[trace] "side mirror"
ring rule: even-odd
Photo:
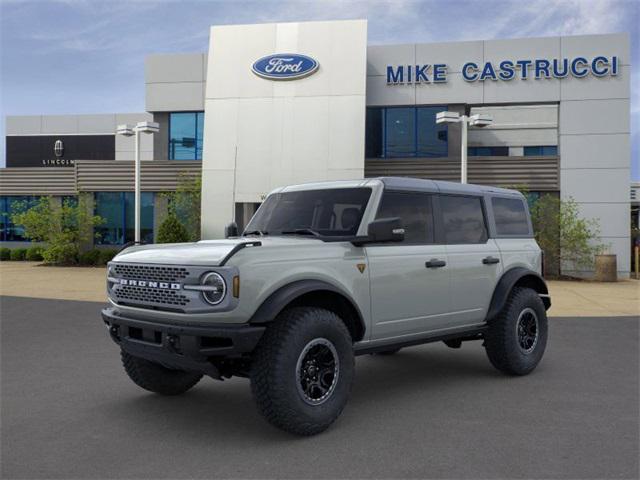
[[[368,224],[368,233],[366,237],[357,237],[351,242],[355,245],[360,246],[369,243],[400,242],[404,240],[405,231],[399,217],[394,217],[392,218],[385,218],[376,220]]]
[[[238,232],[238,227],[236,223],[234,222],[230,222],[225,228],[224,234],[225,238],[236,237],[239,235]]]
[[[368,235],[371,243],[388,242],[400,242],[404,240],[405,231],[399,217],[395,217],[391,218],[387,218],[379,219],[369,223],[368,228]]]

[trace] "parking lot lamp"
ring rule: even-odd
[[[461,115],[457,112],[443,111],[436,114],[436,124],[447,123],[461,123],[462,130],[461,133],[461,183],[466,185],[467,179],[468,133],[468,125],[479,127],[484,127],[490,125],[492,122],[492,117],[482,114],[476,114],[469,116],[465,115]]]
[[[134,240],[136,244],[140,243],[141,204],[140,197],[140,141],[139,139],[140,133],[152,134],[159,132],[159,124],[155,122],[139,122],[133,127],[127,124],[119,125],[117,127],[116,133],[126,137],[135,136],[134,161],[134,218]]]

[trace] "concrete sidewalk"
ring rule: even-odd
[[[52,299],[106,302],[105,267],[45,267],[36,262],[0,262],[0,295]],[[564,316],[570,317],[619,316],[640,316],[640,280],[625,280],[614,283],[600,283],[585,281],[548,281],[553,305],[548,315],[557,317]]]

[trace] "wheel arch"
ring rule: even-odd
[[[517,267],[509,270],[502,275],[495,288],[487,314],[486,319],[490,320],[496,316],[503,308],[513,288],[519,287],[530,288],[537,292],[542,300],[546,310],[550,309],[551,303],[548,288],[544,279],[537,272],[521,267]]]
[[[300,280],[288,284],[275,291],[263,302],[250,319],[249,324],[264,324],[273,321],[279,313],[288,308],[298,306],[311,306],[323,308],[332,311],[341,318],[350,332],[354,343],[363,339],[366,329],[362,314],[356,304],[350,296],[338,287],[322,280]]]

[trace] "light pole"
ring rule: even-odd
[[[467,159],[468,129],[468,125],[483,127],[490,125],[492,122],[492,117],[484,114],[476,114],[469,116],[465,115],[461,115],[457,112],[443,111],[436,114],[436,124],[447,123],[461,123],[462,130],[461,133],[461,184],[467,184]]]
[[[141,217],[140,204],[141,206],[140,197],[140,141],[139,137],[141,133],[151,134],[159,132],[159,124],[155,122],[148,122],[139,122],[133,127],[127,124],[119,125],[117,127],[116,133],[126,137],[135,136],[134,186],[134,218],[134,240],[135,244],[140,244],[140,221]]]

